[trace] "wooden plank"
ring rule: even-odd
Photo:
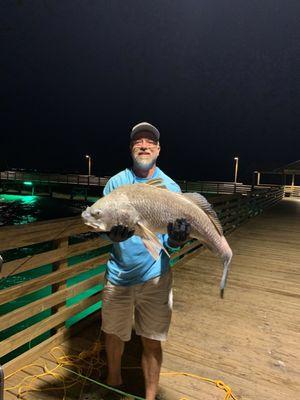
[[[46,353],[39,357],[34,361],[34,365],[28,365],[20,372],[18,372],[6,380],[6,387],[20,384],[25,377],[28,385],[30,382],[33,377],[41,374],[44,368],[47,370],[54,370],[61,377],[74,380],[76,376],[62,368],[58,368],[54,356],[58,356],[64,353],[69,356],[77,355],[80,351],[92,349],[93,345],[93,342],[83,339],[80,337],[72,337],[68,342],[64,342],[59,345],[57,349],[54,350],[52,354],[50,352]],[[60,380],[50,375],[46,375],[35,379],[32,386],[40,390],[36,392],[30,392],[24,393],[24,398],[51,399],[51,400],[58,399],[62,399],[63,395],[63,391],[61,390],[41,391],[41,389],[49,388],[53,389],[62,385]],[[83,381],[79,380],[75,386],[67,390],[67,399],[78,399],[81,392]],[[19,389],[12,389],[12,391],[16,396]],[[98,373],[94,378],[98,379]],[[34,397],[34,393],[36,393],[36,397]]]
[[[0,344],[0,357],[5,355],[16,349],[22,345],[28,342],[34,338],[51,329],[87,308],[92,305],[97,303],[101,299],[98,292],[97,293],[83,300],[79,303],[66,308],[64,308],[53,315],[37,323],[22,331],[17,333],[9,338],[4,340]]]
[[[5,399],[8,392],[14,396],[14,399],[28,400],[29,399],[47,400],[62,399],[63,397],[63,390],[57,389],[56,391],[54,387],[62,386],[61,382],[57,379],[50,375],[46,378],[36,378],[35,375],[39,375],[43,372],[42,368],[35,366],[30,367],[28,366],[24,372],[22,370],[15,375],[9,378],[9,384],[5,390]],[[52,389],[42,391],[47,387]],[[21,389],[21,393],[19,396],[19,387]]]
[[[22,354],[7,363],[3,365],[4,374],[7,376],[15,371],[15,370],[20,368],[31,363],[39,357],[43,352],[47,352],[52,348],[60,344],[69,338],[77,334],[95,321],[100,320],[100,313],[101,312],[97,311],[90,315],[86,318],[78,322],[69,328],[64,328],[64,330],[58,332],[54,335]]]
[[[33,292],[52,284],[54,284],[70,278],[79,274],[90,270],[102,264],[106,263],[108,258],[108,254],[103,254],[105,255],[98,256],[68,268],[66,270],[54,272],[31,280],[0,291],[0,304],[2,304]]]
[[[34,244],[55,240],[77,234],[92,231],[89,227],[83,223],[80,217],[71,217],[69,218],[64,218],[48,221],[44,221],[21,225],[7,226],[1,227],[0,232],[0,251],[27,246]]]
[[[80,283],[74,285],[61,291],[42,298],[34,302],[30,303],[11,312],[1,317],[0,318],[0,330],[6,329],[22,321],[48,309],[55,305],[59,304],[69,298],[71,298],[84,291],[95,286],[100,283],[104,276],[104,273],[95,276],[90,278]]]
[[[53,267],[54,271],[59,271],[64,272],[68,270],[68,260],[65,258],[55,263],[54,263]],[[67,283],[66,279],[64,280],[56,283],[52,285],[52,293],[60,292],[61,291],[67,288]],[[68,238],[61,238],[63,239],[59,239],[54,243],[56,244],[58,249],[64,249],[66,252],[68,248]],[[57,313],[61,310],[65,308],[66,304],[64,299],[62,302],[53,306],[51,310],[51,314]],[[54,326],[56,331],[63,328],[65,324],[65,321],[61,321],[63,322],[58,326]]]
[[[0,278],[6,277],[7,275],[11,275],[18,274],[22,272],[36,268],[44,265],[53,263],[59,261],[64,258],[67,258],[79,255],[85,252],[104,247],[112,243],[110,241],[102,238],[95,238],[90,240],[89,240],[62,248],[52,250],[38,254],[33,255],[14,260],[9,262],[3,263],[2,270],[0,274]]]
[[[203,246],[199,248],[190,253],[187,254],[182,258],[177,261],[176,262],[173,267],[173,268],[176,267],[176,268],[182,265],[183,265],[189,260],[197,256],[198,253],[204,251],[204,247]]]
[[[176,252],[171,255],[170,260],[174,260],[173,259],[185,254],[190,251],[202,245],[201,244],[197,239],[190,244],[186,245],[180,250]]]
[[[5,392],[5,400],[15,400],[17,399],[15,394],[10,391],[6,391],[8,392]]]

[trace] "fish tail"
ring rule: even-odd
[[[222,246],[225,251],[224,250],[225,255],[223,257],[223,272],[221,281],[220,286],[220,295],[222,299],[224,296],[224,290],[226,285],[228,272],[230,263],[232,258],[232,251],[228,244],[228,243],[224,236],[223,235],[222,242],[223,240]]]

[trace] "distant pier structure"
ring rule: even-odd
[[[253,183],[257,185],[262,185],[262,181],[264,181],[264,184],[269,184],[270,182],[279,184],[284,186],[284,190],[285,196],[300,197],[300,160],[298,160],[283,166],[270,170],[266,170],[254,171],[253,176]]]
[[[91,175],[69,174],[38,173],[36,172],[10,171],[0,172],[0,192],[4,193],[19,194],[41,195],[53,197],[60,197],[70,199],[77,197],[87,199],[88,196],[95,196],[99,197],[102,193],[103,188],[110,177],[99,177]]]
[[[110,176],[99,177],[92,175],[68,174],[41,173],[35,172],[13,171],[4,171],[0,173],[0,193],[15,194],[26,194],[56,197],[70,199],[86,200],[90,197],[100,197],[104,187]],[[254,171],[251,185],[244,184],[239,182],[207,181],[202,181],[176,180],[183,192],[198,192],[211,195],[236,194],[244,195],[255,190],[272,190],[280,187],[284,189],[284,196],[300,197],[300,160],[272,170],[264,170]]]

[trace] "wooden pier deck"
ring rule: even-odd
[[[218,285],[220,277],[220,263],[210,252],[203,252],[175,270],[175,310],[168,342],[165,347],[164,370],[185,371],[216,379],[220,379],[230,386],[238,399],[267,400],[300,399],[300,204],[299,200],[285,199],[258,217],[252,219],[230,235],[229,241],[234,253],[234,257],[223,302],[218,296]],[[201,384],[184,377],[174,379],[161,377],[161,385],[172,388],[176,387],[182,396],[192,399],[223,399],[223,393],[206,383]]]
[[[213,400],[221,400],[225,398],[225,392],[211,384],[183,376],[168,376],[163,373],[174,371],[191,373],[214,379],[219,379],[232,388],[234,394],[238,400],[293,400],[300,399],[300,209],[300,199],[285,199],[259,216],[252,219],[231,234],[228,238],[234,254],[224,299],[220,299],[218,288],[222,270],[219,260],[207,251],[201,251],[195,257],[187,258],[174,269],[174,312],[168,341],[164,345],[164,358],[160,385],[166,399]],[[99,323],[94,323],[80,335],[63,344],[64,349],[71,354],[90,347],[99,331]],[[142,395],[142,378],[141,369],[123,369],[129,384],[129,388],[135,395]],[[134,339],[127,347],[123,366],[135,367],[139,365],[140,348],[138,340]],[[23,399],[63,399],[63,392],[29,392]],[[20,372],[6,381],[6,387],[13,385],[20,381],[24,376],[37,373],[37,366],[25,372]],[[56,365],[50,359],[49,354],[42,354],[33,364],[43,364],[47,360],[49,368]],[[5,400],[15,399],[17,391],[11,390],[5,394]],[[39,385],[44,386],[54,379],[45,377],[37,380]],[[68,393],[67,399],[78,399],[79,389]],[[87,390],[81,399],[102,399],[99,394],[95,397],[88,397]]]

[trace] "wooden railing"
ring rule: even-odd
[[[13,181],[20,182],[29,181],[38,184],[69,184],[73,185],[94,186],[105,186],[109,178],[110,177],[99,177],[91,175],[67,174],[58,174],[34,173],[18,171],[4,171],[0,173],[0,179],[4,181]]]
[[[283,187],[271,187],[263,189],[255,190],[244,195],[238,194],[218,197],[212,200],[215,209],[222,224],[223,228],[225,234],[231,232],[244,222],[250,218],[259,215],[266,209],[280,201],[284,195]]]
[[[262,186],[256,186],[248,185],[241,183],[228,182],[214,181],[191,181],[179,180],[175,182],[177,182],[181,188],[182,192],[197,192],[205,194],[231,194],[238,193],[245,194],[250,192],[254,190],[263,190],[266,188]],[[267,185],[267,187],[279,187],[276,185]]]
[[[0,180],[8,182],[15,182],[19,183],[29,181],[37,185],[50,185],[61,184],[85,186],[92,186],[96,187],[105,186],[110,177],[108,176],[100,177],[91,175],[67,174],[56,174],[34,173],[19,171],[4,171],[0,173]],[[183,192],[197,192],[207,194],[230,194],[239,193],[243,194],[248,193],[254,190],[263,190],[270,187],[281,187],[278,185],[262,185],[254,186],[241,183],[214,181],[198,181],[176,180]],[[285,185],[285,194],[293,196],[300,196],[300,186],[291,186]]]
[[[284,191],[287,196],[298,197],[300,197],[300,186],[285,185],[284,187]]]
[[[23,300],[11,309],[7,309],[0,318],[0,329],[5,335],[0,344],[0,357],[5,356],[48,331],[50,337],[4,364],[5,375],[19,367],[29,363],[39,354],[58,344],[72,334],[76,333],[76,326],[91,322],[91,318],[100,318],[97,313],[75,324],[71,328],[66,325],[68,320],[89,307],[97,305],[99,310],[100,304],[104,266],[107,260],[110,242],[94,234],[87,234],[89,228],[82,223],[80,217],[74,217],[55,220],[0,228],[0,251],[4,257],[4,262],[1,274],[0,306],[4,307],[14,301]],[[237,194],[217,197],[212,200],[223,226],[225,233],[229,233],[249,218],[259,214],[266,208],[275,204],[283,198],[283,188],[266,188],[243,195]],[[171,259],[177,265],[196,255],[203,248],[198,241],[192,240],[179,251],[171,255]],[[36,293],[43,288],[50,288],[49,293],[43,297],[24,303],[25,296]],[[26,325],[26,320],[46,310],[49,310],[48,316],[32,324]],[[26,280],[18,279],[11,285],[7,285],[8,279],[24,277],[28,271],[36,276]],[[71,305],[67,303],[70,298],[82,293],[88,293],[80,301]],[[10,328],[25,321],[25,325],[9,335],[5,333]],[[45,265],[50,266],[42,275],[36,274]],[[83,273],[91,273],[88,277],[82,277]]]
[[[19,171],[4,171],[0,173],[0,178],[4,181],[9,181],[22,182],[29,181],[36,184],[64,184],[88,186],[105,186],[105,185],[110,177],[106,176],[103,177],[73,174],[52,174],[34,173]],[[264,189],[265,185],[253,186],[240,183],[216,181],[199,181],[177,180],[176,181],[184,192],[190,191],[191,192],[198,192],[212,194],[223,194],[244,193],[248,193],[255,189],[259,190]],[[288,193],[293,190],[286,186]],[[295,187],[295,191],[297,191],[297,187]]]

